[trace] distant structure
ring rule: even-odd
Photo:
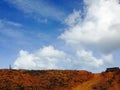
[[[10,71],[12,68],[10,64],[9,67]]]
[[[119,67],[115,67],[111,68],[108,68],[107,67],[106,72],[112,72],[119,71],[120,69]]]

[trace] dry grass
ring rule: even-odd
[[[112,72],[105,72],[97,74],[93,74],[93,73],[87,71],[69,70],[36,70],[38,71],[32,70],[11,70],[3,69],[5,70],[0,70],[0,90],[120,90],[120,70]]]

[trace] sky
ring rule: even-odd
[[[120,28],[120,0],[0,0],[0,68],[9,68],[9,64],[15,69],[29,69],[38,70],[55,69],[59,69],[86,70],[94,72],[99,72],[104,70],[109,67],[120,67]]]

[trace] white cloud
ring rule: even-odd
[[[120,7],[119,0],[85,0],[86,8],[86,14],[83,20],[81,21],[81,16],[79,13],[80,11],[73,12],[69,17],[68,15],[67,21],[70,21],[65,23],[69,24],[68,25],[72,22],[77,23],[72,26],[72,28],[70,25],[60,37],[62,39],[68,44],[71,45],[76,45],[82,47],[86,47],[90,45],[91,46],[99,48],[101,51],[105,52],[109,52],[119,48],[120,44],[120,34],[119,36],[120,30],[120,17],[119,19],[120,13]],[[77,22],[76,20],[77,18]]]
[[[69,53],[69,55],[62,51],[58,50],[57,50],[52,46],[46,46],[48,47],[44,47],[40,49],[33,53],[29,53],[28,51],[21,50],[19,53],[19,55],[15,61],[14,64],[14,68],[17,69],[80,69],[84,67],[86,67],[94,69],[98,68],[106,64],[105,63],[105,62],[110,63],[112,59],[111,60],[112,56],[113,55],[105,56],[101,57],[103,58],[96,58],[91,51],[79,50],[77,51],[75,55],[70,55]]]
[[[104,60],[103,59],[99,59],[93,56],[93,53],[90,51],[80,50],[82,51],[77,51],[77,55],[80,60],[79,60],[81,63],[81,65],[85,65],[85,66],[94,68],[98,68],[104,64]]]
[[[94,69],[102,67],[100,66],[109,65],[113,65],[114,62],[113,59],[114,61],[113,56],[112,54],[105,55],[97,56],[94,55],[95,52],[84,50],[78,50],[76,54],[78,59],[78,62],[77,63],[81,62],[79,63],[85,67],[93,68]]]
[[[19,57],[17,59],[14,64],[15,64],[15,68],[23,68],[30,69],[35,67],[36,65],[34,61],[33,62],[34,58],[34,55],[28,53],[27,51],[21,50],[19,53]]]
[[[10,27],[10,26],[14,27],[12,26],[17,27],[22,27],[23,25],[19,23],[7,20],[1,19],[0,20],[0,28],[6,27]]]
[[[0,40],[1,38],[0,43],[3,47],[8,48],[9,47],[11,49],[14,49],[12,48],[11,47],[12,44],[12,46],[20,47],[20,46],[25,45],[23,46],[28,45],[28,41],[26,32],[28,32],[23,29],[23,25],[20,23],[16,22],[3,19],[0,19],[0,36],[1,34],[0,38]],[[11,44],[10,46],[9,44],[10,44]],[[19,46],[17,45],[21,45]]]
[[[19,39],[23,37],[23,35],[21,31],[23,30],[20,30],[23,25],[19,23],[12,21],[1,19],[0,20],[0,34],[2,34],[4,36],[9,37],[9,39],[12,38]],[[22,40],[23,40],[23,39],[22,38]]]
[[[114,59],[112,54],[107,54],[109,55],[102,55],[102,59],[103,58],[105,63],[109,64],[113,64],[114,63]]]
[[[22,27],[22,24],[16,22],[10,21],[6,21],[5,20],[6,24],[13,26],[20,27]]]
[[[112,53],[120,48],[120,17],[119,19],[120,13],[120,7],[119,0],[84,0],[86,7],[84,11],[85,16],[83,18],[82,16],[80,12],[81,11],[75,11],[70,15],[68,17],[65,21],[65,22],[68,26],[66,29],[59,37],[67,43],[67,45],[71,47],[72,45],[72,49],[76,51],[74,52],[77,52],[78,58],[78,62],[83,63],[83,65],[90,67],[100,67],[106,65],[114,64],[114,56]],[[98,53],[97,54],[97,55],[94,54]]]
[[[19,56],[18,57],[15,61],[14,66],[14,68],[19,69],[59,69],[57,68],[61,69],[64,69],[66,62],[67,64],[69,60],[66,58],[66,54],[62,51],[60,51],[53,48],[55,47],[51,46],[47,46],[49,47],[44,47],[35,52],[31,54],[29,52],[22,50],[19,52]]]
[[[80,11],[78,11],[74,10],[73,13],[68,16],[69,17],[65,19],[65,23],[70,26],[72,26],[78,23],[81,19],[80,15]]]
[[[75,11],[70,15],[68,17],[65,21],[65,22],[68,26],[65,31],[59,37],[63,40],[68,44],[69,48],[68,52],[61,51],[56,49],[52,46],[44,47],[37,51],[31,54],[30,53],[26,51],[20,51],[20,55],[19,55],[14,64],[15,68],[34,69],[71,69],[92,68],[96,69],[109,64],[113,64],[114,55],[111,52],[117,49],[119,49],[120,43],[120,35],[119,37],[120,29],[120,17],[119,19],[120,13],[120,6],[118,0],[84,0],[85,4],[87,5],[85,9],[86,12],[84,17],[81,17],[81,12],[79,11]],[[21,54],[21,52],[23,52],[23,54]]]
[[[43,22],[43,20],[46,20],[44,18],[56,20],[58,20],[62,21],[64,19],[65,15],[65,13],[56,7],[47,3],[43,0],[34,0],[36,1],[32,0],[4,0],[6,1],[13,5],[18,9],[26,13],[27,13],[27,14],[32,16],[32,18],[36,19],[38,21],[39,18],[39,22]],[[46,21],[45,22],[46,24]]]

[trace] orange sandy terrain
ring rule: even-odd
[[[1,69],[0,72],[0,90],[120,90],[120,69],[118,68],[108,68],[105,72],[99,73],[92,73],[87,71],[81,70],[23,70],[5,69]]]

